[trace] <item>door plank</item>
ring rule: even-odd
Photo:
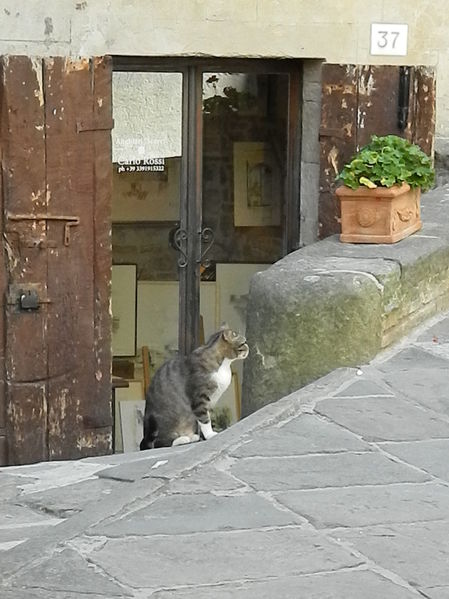
[[[340,210],[335,194],[336,183],[335,178],[345,163],[355,151],[357,140],[357,102],[358,68],[354,66],[324,64],[323,69],[322,100],[320,138],[321,169],[320,178],[320,192],[319,215],[320,237],[326,237],[340,230],[339,220]]]
[[[24,57],[2,57],[2,139],[3,205],[5,214],[46,214],[47,204],[45,173],[45,137],[41,62]],[[17,303],[7,303],[5,307],[6,339],[6,354],[5,375],[7,388],[6,411],[9,461],[17,464],[46,459],[48,455],[45,440],[47,417],[47,306],[42,304],[38,311],[30,313],[19,312]],[[46,253],[37,245],[33,248],[31,241],[46,242],[46,221],[14,221],[8,220],[4,224],[3,250],[7,258],[8,278],[8,288],[6,298],[13,302],[17,299],[19,287],[38,282],[46,295],[47,275]]]
[[[49,453],[50,459],[65,459],[107,453],[110,448],[110,431],[97,431],[111,426],[109,403],[111,391],[103,385],[103,397],[97,395],[99,372],[96,353],[96,323],[95,260],[97,244],[94,233],[95,221],[95,162],[94,131],[89,128],[80,132],[80,123],[92,123],[94,114],[94,66],[89,59],[75,59],[61,58],[45,59],[46,118],[47,130],[47,183],[51,200],[52,213],[79,216],[79,225],[72,228],[68,246],[61,243],[48,251],[48,276],[49,292],[54,299],[49,308],[48,328],[49,358],[49,428],[48,433]],[[61,223],[48,223],[49,234],[61,237]],[[110,356],[103,354],[106,364],[100,364],[103,369],[110,369]],[[102,199],[108,204],[109,196],[105,193]],[[100,231],[107,225],[103,222],[99,227]],[[107,154],[103,160],[111,160]]]

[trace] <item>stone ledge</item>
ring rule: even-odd
[[[449,186],[443,186],[422,196],[423,230],[393,245],[343,244],[334,236],[301,249],[285,257],[266,271],[256,274],[251,281],[247,319],[247,337],[252,350],[244,365],[242,411],[247,415],[341,366],[353,366],[370,361],[376,354],[427,318],[449,307]]]

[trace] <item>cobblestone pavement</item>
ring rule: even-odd
[[[297,599],[381,599],[449,599],[449,313],[433,319],[370,364],[356,369],[341,369],[245,419],[209,441],[186,447],[88,459],[76,462],[56,462],[0,470],[0,598],[5,599],[112,599],[119,597],[166,599]]]

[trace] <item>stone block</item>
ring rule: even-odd
[[[250,442],[240,444],[238,448],[232,451],[232,455],[237,457],[305,455],[312,453],[328,453],[346,451],[370,451],[370,446],[358,439],[355,435],[341,427],[322,419],[309,415],[303,415],[292,420],[281,427],[272,427],[268,430],[255,431],[252,435]]]
[[[158,499],[146,507],[122,517],[118,520],[105,524],[100,524],[92,529],[90,533],[112,537],[128,535],[137,536],[146,536],[160,534],[182,534],[209,531],[255,528],[267,526],[280,526],[298,524],[302,521],[294,515],[278,509],[268,501],[253,493],[234,496],[216,496],[210,493],[205,494],[185,495],[175,494]]]
[[[351,453],[343,453],[327,455],[292,457],[281,457],[241,459],[231,468],[232,474],[250,485],[257,490],[265,491],[294,490],[334,487],[344,487],[354,485],[374,485],[405,482],[422,482],[430,480],[429,476],[405,465],[396,463],[379,454],[370,452],[361,454]]]
[[[447,566],[449,559],[449,549],[447,540],[449,536],[449,522],[418,522],[410,524],[394,525],[334,532],[333,536],[344,542],[375,562],[380,566],[393,572],[411,585],[423,591],[425,596],[434,599],[444,599],[447,595],[447,589],[449,585],[449,570]],[[426,588],[433,589],[429,593]]]
[[[156,593],[154,599],[217,599],[274,599],[287,599],[307,597],[307,599],[360,599],[360,589],[363,588],[363,599],[377,599],[381,598],[396,599],[418,599],[415,592],[400,586],[371,571],[365,571],[356,570],[349,572],[341,572],[308,576],[284,577],[266,581],[252,581],[194,589],[164,590]],[[435,595],[435,599],[440,599],[440,596]],[[441,599],[446,599],[446,596],[441,595]]]
[[[437,439],[426,441],[395,443],[384,443],[381,445],[382,449],[406,462],[415,466],[437,477],[449,482],[449,439]]]
[[[418,341],[421,342],[449,343],[449,318],[445,318],[428,329],[424,333],[418,337]]]
[[[301,158],[302,162],[319,164],[320,160],[319,127],[320,127],[321,117],[320,103],[315,101],[305,101],[303,105],[303,113]]]
[[[436,438],[449,438],[449,424],[431,412],[423,409],[401,399],[395,398],[374,397],[370,398],[338,399],[323,400],[316,407],[317,412],[324,415],[344,427],[361,436],[368,441],[403,441]]]
[[[388,396],[392,397],[393,393],[386,386],[382,386],[376,382],[360,379],[334,395],[336,397],[359,397]]]
[[[379,524],[440,520],[449,519],[449,487],[437,483],[416,484],[404,483],[384,486],[356,486],[347,488],[297,491],[289,491],[275,495],[277,499],[288,508],[311,521],[318,528],[361,527]],[[415,563],[412,559],[408,563]]]
[[[251,282],[247,321],[247,335],[251,351],[244,365],[243,395],[242,408],[245,415],[301,387],[340,366],[359,364],[369,360],[380,349],[381,341],[382,298],[378,283],[373,277],[360,272],[342,271],[322,274],[319,269],[283,268],[282,261],[277,266],[254,276]]]
[[[77,593],[87,593],[105,595],[111,599],[115,597],[131,597],[132,595],[120,586],[94,568],[74,550],[64,549],[63,551],[55,552],[50,559],[43,560],[38,566],[31,567],[12,578],[11,583],[25,587],[41,587],[47,590],[47,597],[54,596],[50,593],[56,592]]]
[[[295,528],[288,527],[272,530],[260,531],[213,532],[172,536],[155,536],[148,538],[111,539],[102,548],[89,555],[92,562],[107,571],[113,571],[116,580],[134,587],[155,588],[166,587],[168,580],[172,586],[221,584],[225,581],[231,582],[257,579],[263,573],[264,578],[292,576],[309,573],[328,572],[355,566],[364,562],[345,549],[338,546],[314,531],[300,527]]]

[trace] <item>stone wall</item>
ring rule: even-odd
[[[247,315],[247,336],[251,353],[244,364],[243,395],[243,414],[247,415],[264,405],[280,398],[339,367],[363,364],[426,318],[449,307],[449,242],[448,229],[449,188],[439,188],[425,195],[422,202],[422,218],[424,225],[421,231],[394,245],[344,244],[335,236],[293,252],[265,271],[257,274],[252,278]]]

